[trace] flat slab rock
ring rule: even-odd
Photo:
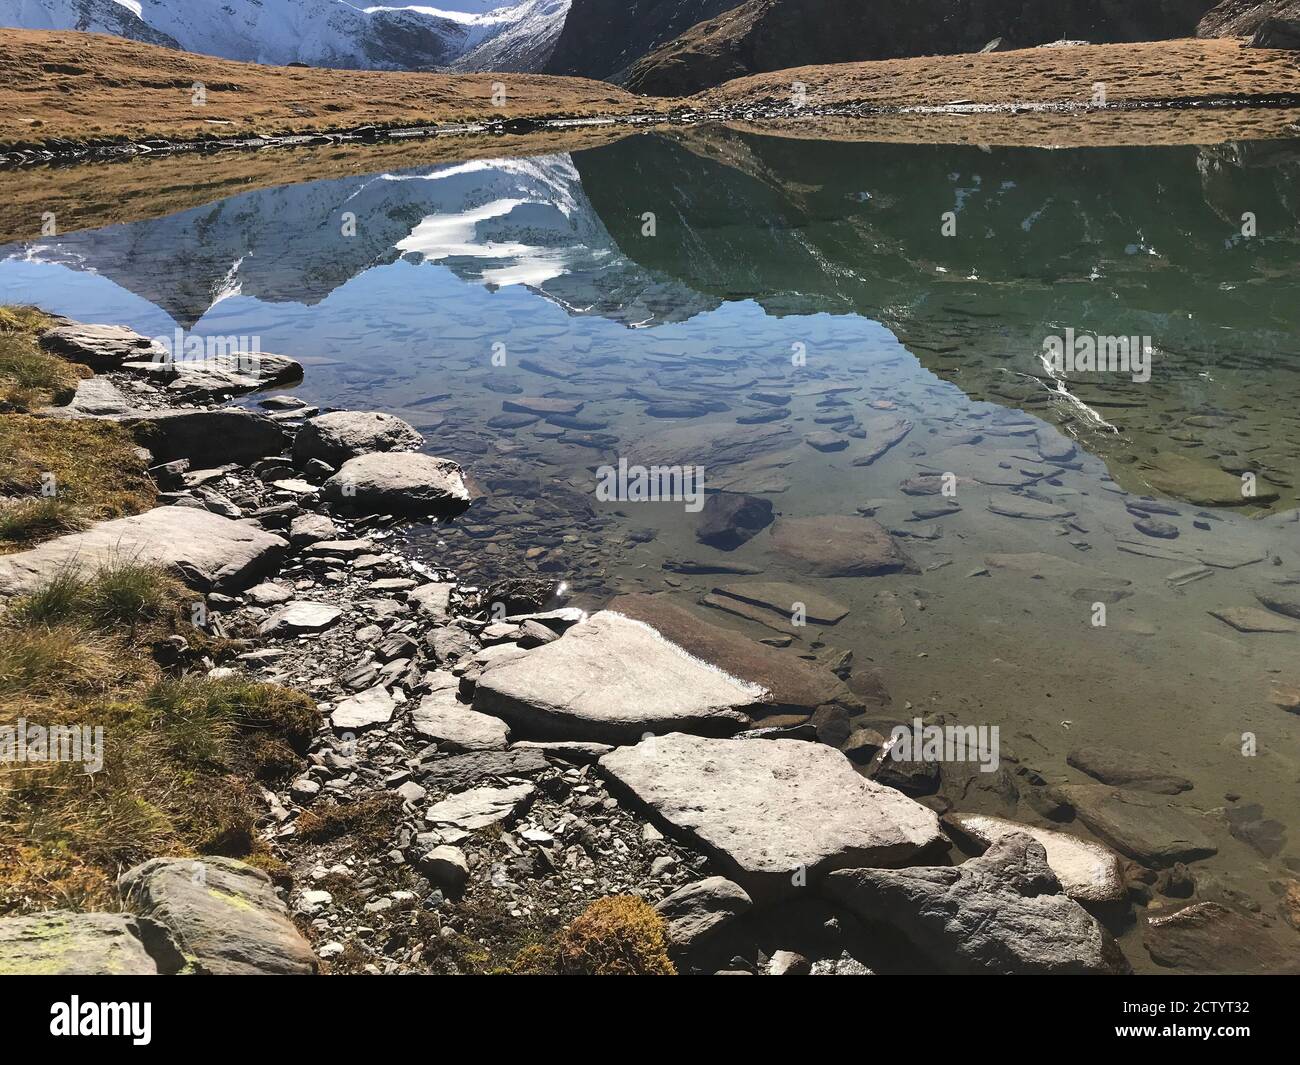
[[[230,592],[249,588],[278,566],[289,546],[285,540],[252,525],[191,507],[160,507],[142,514],[100,523],[85,531],[56,538],[30,550],[0,557],[0,597],[27,593],[71,563],[90,571],[104,563],[129,561],[163,566],[195,590]]]
[[[1117,850],[1149,867],[1167,867],[1179,862],[1189,862],[1209,857],[1217,853],[1217,847],[1200,826],[1196,813],[1172,805],[1154,796],[1098,785],[1060,785],[1055,791],[1074,808],[1077,817],[1098,837]]]
[[[451,826],[467,831],[473,831],[513,819],[536,795],[536,786],[524,783],[502,787],[476,787],[451,796],[432,806],[426,813],[426,819],[431,826]]]
[[[455,689],[445,689],[427,694],[411,715],[411,726],[420,736],[437,744],[440,749],[455,752],[504,749],[509,741],[510,733],[508,725],[499,718],[475,711],[455,699]]]
[[[872,519],[852,516],[831,515],[803,518],[780,518],[770,528],[770,549],[794,562],[810,575],[819,577],[872,576],[902,571],[917,572],[916,564],[898,546],[885,528]]]
[[[618,743],[634,741],[646,733],[686,729],[727,735],[750,723],[747,711],[765,699],[765,691],[695,658],[648,625],[611,611],[602,611],[568,630],[563,636],[520,657],[501,662],[484,672],[475,690],[474,709],[501,718],[531,736]]]
[[[158,360],[130,361],[121,364],[122,370],[147,380],[156,385],[191,400],[205,400],[220,396],[244,394],[273,386],[301,381],[305,373],[302,365],[289,357],[267,353],[250,353],[246,355],[217,355],[195,359],[172,360],[164,356]]]
[[[787,622],[793,617],[797,606],[802,607],[803,617],[808,623],[834,625],[850,613],[850,608],[806,586],[783,582],[753,581],[714,586],[714,593],[761,607],[784,617]]]
[[[734,630],[713,623],[669,596],[635,593],[616,597],[609,605],[609,609],[644,622],[689,653],[724,670],[730,675],[759,686],[769,692],[768,709],[807,713],[848,693],[844,682],[824,666],[760,643]]]
[[[0,919],[0,976],[33,975],[105,976],[128,975],[172,975],[183,971],[187,963],[170,931],[153,920],[128,913],[76,913],[68,911],[49,911],[18,917]]]
[[[362,731],[388,723],[391,719],[397,705],[393,695],[380,683],[340,702],[331,715],[331,725],[338,731]]]
[[[124,326],[71,322],[46,331],[38,338],[41,347],[72,361],[82,363],[98,370],[115,369],[125,362],[165,354],[166,350],[152,339]]]
[[[1118,856],[1106,847],[1064,832],[1027,825],[998,817],[974,814],[949,814],[946,819],[956,830],[987,848],[1004,837],[1019,833],[1028,835],[1044,847],[1048,864],[1068,896],[1079,901],[1110,902],[1122,900],[1126,895],[1126,887]]]
[[[330,604],[301,600],[290,603],[278,610],[260,626],[259,631],[262,635],[294,635],[321,632],[331,627],[343,614],[342,610]]]
[[[944,972],[962,974],[1099,974],[1128,972],[1128,963],[1105,929],[1077,902],[1065,895],[1047,860],[1044,846],[1021,832],[997,840],[984,855],[954,867],[921,867],[893,870],[845,869],[829,874],[822,892],[864,921],[887,925],[898,931]]]
[[[168,927],[197,971],[215,975],[267,974],[302,975],[316,973],[319,964],[307,941],[299,933],[265,872],[224,856],[198,858],[155,858],[133,868],[119,877],[118,888],[124,900],[138,912]]]
[[[802,877],[810,884],[834,868],[905,864],[943,840],[935,813],[900,793],[858,775],[847,758],[829,746],[797,740],[712,739],[672,733],[619,749],[599,760],[602,772],[660,819],[716,859],[728,876],[759,902],[797,894]]]

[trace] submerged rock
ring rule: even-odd
[[[803,518],[781,518],[770,528],[771,549],[795,562],[811,575],[821,577],[852,576],[872,576],[900,571],[917,572],[916,564],[898,546],[886,530],[874,520],[861,517],[833,515]]]
[[[1143,937],[1144,946],[1157,965],[1200,973],[1300,973],[1300,961],[1297,957],[1295,936],[1287,930],[1272,928],[1261,919],[1214,902],[1199,902],[1168,915],[1149,918]]]
[[[1074,810],[1077,817],[1098,837],[1122,853],[1150,867],[1157,868],[1209,857],[1217,853],[1217,848],[1198,824],[1194,813],[1161,801],[1153,797],[1100,785],[1062,785],[1055,790]]]
[[[266,974],[301,975],[317,972],[318,962],[311,948],[290,919],[286,906],[280,901],[267,874],[240,861],[222,857],[156,858],[130,869],[118,879],[118,887],[125,901],[140,913],[170,928],[185,954],[200,972],[216,975]]]
[[[712,493],[707,497],[701,512],[701,520],[695,531],[696,538],[700,543],[725,551],[735,550],[773,522],[773,507],[770,501],[756,496],[731,493]]]
[[[685,729],[727,735],[749,723],[748,712],[767,695],[758,685],[748,684],[692,656],[649,626],[612,611],[602,611],[568,630],[561,638],[487,670],[478,681],[473,709],[503,719],[527,734],[543,737],[614,742],[633,741],[646,733]]]
[[[1173,795],[1192,789],[1193,785],[1187,778],[1169,772],[1169,766],[1155,759],[1131,750],[1101,745],[1092,745],[1073,749],[1067,756],[1067,763],[1105,784],[1161,794]]]
[[[1074,900],[1066,896],[1048,864],[1044,846],[1021,832],[998,839],[982,856],[955,867],[924,867],[893,870],[844,869],[828,876],[823,891],[863,920],[890,926],[907,938],[943,972],[965,974],[1098,974],[1127,972],[1129,967],[1120,950],[1102,926]]]
[[[905,864],[943,841],[935,813],[903,795],[860,776],[846,757],[828,746],[798,740],[712,739],[677,733],[650,738],[606,755],[598,762],[603,773],[656,816],[716,860],[724,872],[759,902],[793,895],[834,868]]]

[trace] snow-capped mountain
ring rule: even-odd
[[[562,27],[571,0],[525,0],[504,6],[497,0],[437,0],[436,6],[403,4],[363,6],[342,0],[224,0],[220,3],[189,0],[0,0],[0,25],[28,29],[70,29],[105,33],[225,58],[280,65],[292,62],[351,69],[409,69],[432,68],[524,70],[535,69],[547,60]]]
[[[451,64],[451,69],[459,71],[540,71],[549,60],[564,27],[571,0],[526,0],[517,7],[497,14],[502,15],[510,14],[515,17],[506,27],[469,51]]]

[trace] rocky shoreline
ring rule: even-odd
[[[611,896],[652,904],[669,963],[635,971],[764,974],[903,972],[1119,973],[1131,968],[1112,936],[1134,920],[1132,904],[1186,897],[1187,863],[1213,850],[1194,825],[1157,801],[1179,783],[1125,751],[1085,750],[1077,767],[1102,783],[1054,789],[1004,747],[997,773],[963,775],[931,762],[890,759],[885,734],[910,713],[851,671],[851,656],[816,664],[689,616],[653,595],[623,595],[592,613],[568,602],[558,572],[480,582],[438,561],[414,531],[473,511],[484,490],[403,420],[381,413],[316,410],[282,390],[302,378],[302,366],[282,356],[167,363],[150,340],[123,328],[58,321],[40,337],[41,347],[95,371],[51,417],[108,419],[126,425],[147,450],[159,506],[0,557],[0,600],[28,593],[69,561],[122,555],[167,569],[198,594],[202,626],[228,653],[191,660],[189,670],[216,679],[237,675],[306,692],[322,716],[301,768],[263,791],[258,835],[278,863],[271,874],[225,856],[157,856],[119,876],[120,913],[44,912],[0,919],[0,972],[474,973],[556,971],[537,962],[546,945]],[[1215,969],[1220,943],[1275,970],[1292,965],[1265,921],[1212,902],[1198,902],[1148,922],[1146,948],[1161,965]],[[973,787],[1015,794],[1052,823],[1078,818],[1102,843],[1061,830],[957,813],[951,800]],[[907,565],[911,561],[871,535],[854,566]],[[761,603],[735,598],[731,611],[762,611]]]

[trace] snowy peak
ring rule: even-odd
[[[224,58],[278,65],[294,62],[348,69],[478,69],[529,70],[546,61],[562,26],[571,0],[528,0],[506,5],[490,0],[443,0],[433,5],[390,4],[365,7],[342,0],[224,0],[220,4],[187,0],[0,0],[0,25],[32,29],[70,29],[105,33]]]

